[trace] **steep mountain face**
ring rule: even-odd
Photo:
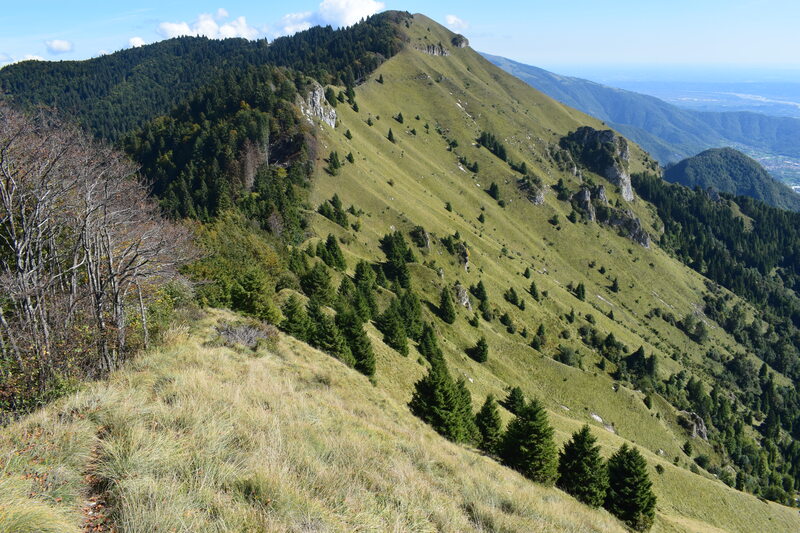
[[[484,54],[488,60],[559,101],[596,117],[636,142],[661,162],[672,162],[695,154],[705,149],[728,145],[740,146],[748,151],[796,157],[800,156],[800,148],[796,140],[800,134],[800,120],[784,117],[775,117],[746,112],[701,112],[682,109],[653,97],[606,86],[583,79],[558,75],[539,68],[515,62],[506,58]]]
[[[581,531],[614,530],[620,525],[600,510],[577,516],[565,504],[563,516],[499,495],[509,483],[523,483],[516,474],[468,448],[475,438],[455,419],[468,420],[489,395],[503,400],[511,387],[542,402],[559,445],[588,423],[605,457],[633,442],[644,457],[657,500],[656,531],[796,531],[800,520],[789,508],[757,500],[753,493],[786,503],[795,493],[800,451],[791,428],[800,427],[798,394],[792,381],[800,371],[793,333],[796,235],[783,231],[780,255],[767,236],[792,221],[732,200],[712,204],[705,195],[662,183],[652,158],[598,120],[555,101],[486,61],[461,38],[420,14],[386,13],[346,30],[312,29],[277,47],[283,62],[225,71],[169,111],[126,133],[124,147],[141,165],[168,213],[192,219],[204,257],[186,268],[202,304],[229,308],[281,326],[295,341],[256,321],[252,350],[219,339],[236,328],[211,328],[206,315],[175,350],[145,361],[109,387],[111,402],[78,395],[39,421],[78,424],[83,432],[70,473],[94,468],[114,514],[134,524],[155,518],[165,523],[219,524],[222,516],[232,524],[353,529],[353,516],[377,528],[530,531],[532,521],[545,529]],[[430,425],[463,447],[444,442],[410,413],[409,402],[423,377],[433,374],[448,385],[443,423]],[[180,480],[162,457],[143,462],[128,439],[172,449],[176,437],[193,450],[176,458]],[[29,445],[28,420],[1,449],[23,442],[13,472],[24,472],[40,453]],[[741,249],[747,221],[757,224],[764,254]],[[219,379],[230,392],[194,410],[198,386],[207,398]],[[222,460],[228,470],[210,472],[201,491],[193,476]],[[355,49],[361,61],[350,76],[340,61]],[[702,232],[695,227],[722,220],[727,234]],[[72,500],[51,507],[73,505],[81,489],[77,474],[68,487]],[[765,292],[736,294],[749,279]],[[487,496],[480,501],[462,492],[466,483]],[[506,476],[513,481],[486,484],[481,476]],[[14,480],[13,493],[24,499],[30,491]],[[257,461],[268,449],[275,453],[268,468]],[[704,206],[704,217],[689,218],[695,205]],[[120,404],[114,398],[140,396],[142,401]],[[417,480],[412,488],[384,480]],[[501,421],[514,419],[505,401]],[[763,312],[764,305],[778,314],[779,322]],[[336,358],[326,359],[302,340]],[[724,272],[750,272],[733,280]],[[447,518],[436,508],[447,500]],[[265,393],[261,380],[278,388]],[[684,227],[703,237],[694,241]]]
[[[664,179],[674,183],[679,183],[691,188],[698,187],[705,189],[709,188],[739,196],[747,196],[779,208],[796,211],[800,211],[800,196],[789,188],[771,177],[757,162],[738,151],[730,148],[707,150],[695,156],[686,159],[667,169],[664,173]]]

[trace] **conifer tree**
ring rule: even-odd
[[[580,300],[583,301],[585,300],[586,291],[585,286],[583,282],[580,282],[577,286],[575,292],[576,297]]]
[[[407,335],[404,325],[404,321],[400,313],[399,301],[395,298],[387,309],[377,318],[376,323],[377,327],[384,334],[384,342],[404,356],[408,355],[408,346]]]
[[[317,262],[305,275],[301,277],[300,282],[301,287],[306,296],[312,299],[316,299],[323,303],[331,302],[333,293],[330,276],[326,267],[323,263]]]
[[[609,459],[608,464],[609,485],[604,505],[606,509],[636,531],[646,531],[652,526],[654,519],[656,498],[652,491],[652,484],[649,479],[646,460],[636,449],[625,444]]]
[[[325,242],[325,247],[327,254],[327,259],[326,264],[338,270],[344,270],[346,267],[346,262],[343,254],[334,235],[329,234]]]
[[[390,127],[387,136],[387,138],[390,142],[395,143],[395,138],[391,128]]]
[[[427,375],[417,382],[409,406],[413,414],[432,426],[435,430],[447,438],[456,442],[467,442],[474,439],[477,434],[474,418],[468,408],[469,402],[469,393],[462,381],[456,384],[450,375],[443,357],[434,357]]]
[[[456,317],[456,311],[449,286],[442,289],[440,294],[439,313],[439,317],[445,322],[449,324],[454,324]]]
[[[407,336],[415,340],[419,341],[423,330],[422,311],[421,304],[418,298],[411,289],[403,291],[399,303],[401,315],[404,321],[404,325]]]
[[[548,421],[546,412],[538,400],[533,398],[520,410],[515,419],[510,422],[503,437],[501,448],[501,459],[504,464],[514,469],[535,482],[549,486],[553,485],[557,477],[558,457],[555,443],[553,439],[553,430]]]
[[[300,340],[307,341],[309,332],[310,322],[304,306],[296,295],[291,295],[282,306],[281,310],[285,318],[280,324],[280,328],[288,334]]]
[[[480,437],[479,431],[475,422],[475,416],[472,410],[472,400],[471,395],[466,385],[466,382],[463,377],[457,380],[455,384],[455,394],[456,402],[454,412],[456,423],[457,434],[455,440],[458,442],[477,443]]]
[[[539,292],[536,284],[535,281],[531,281],[531,285],[530,286],[529,291],[534,300],[539,301]]]
[[[477,341],[476,345],[468,350],[468,354],[477,362],[482,363],[486,362],[488,359],[489,349],[488,344],[484,336]]]
[[[335,357],[351,367],[355,365],[355,359],[354,359],[349,346],[345,338],[342,334],[333,318],[327,315],[322,309],[317,299],[310,299],[308,305],[307,312],[310,320],[313,324],[312,332],[309,336],[309,343],[313,346]]]
[[[583,503],[596,508],[604,503],[608,485],[608,475],[607,468],[599,452],[600,448],[595,445],[596,439],[591,433],[588,425],[584,425],[581,429],[573,434],[571,440],[565,444],[559,456],[558,477],[557,486]]]
[[[518,415],[522,410],[526,404],[526,400],[523,392],[520,387],[514,386],[516,387],[511,388],[506,398],[503,402],[503,406],[510,412],[515,415]]]
[[[338,152],[333,151],[329,154],[328,163],[328,167],[327,169],[330,174],[334,176],[338,174],[341,167],[341,163],[339,159]]]
[[[494,455],[498,453],[500,444],[502,437],[502,422],[496,402],[491,394],[486,399],[482,407],[476,415],[476,425],[480,433],[479,448],[489,454]]]
[[[436,357],[442,357],[441,349],[438,347],[438,343],[436,339],[436,335],[432,325],[426,322],[423,327],[418,346],[419,352],[429,360],[427,361],[432,361]]]
[[[354,368],[360,372],[368,376],[374,376],[376,368],[376,362],[371,342],[364,329],[363,324],[357,315],[354,311],[337,312],[336,319],[337,324],[344,335],[350,348],[354,361]]]

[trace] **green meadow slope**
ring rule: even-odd
[[[688,367],[702,376],[705,366],[717,364],[704,355],[711,346],[733,355],[737,343],[709,321],[710,338],[702,347],[666,321],[645,316],[655,306],[681,317],[702,308],[704,279],[654,246],[647,250],[609,228],[590,223],[567,222],[571,207],[548,189],[561,178],[575,191],[579,181],[569,172],[560,172],[548,154],[560,137],[584,124],[603,129],[602,124],[545,96],[489,64],[471,49],[451,45],[454,35],[424,16],[416,15],[406,32],[410,40],[406,49],[380,67],[356,92],[359,111],[339,105],[337,128],[321,127],[319,153],[353,154],[354,164],[345,164],[338,176],[319,171],[311,199],[316,206],[337,193],[345,203],[363,211],[360,231],[347,231],[316,214],[312,225],[318,235],[335,234],[344,243],[351,268],[358,259],[382,260],[378,240],[395,228],[407,232],[419,224],[432,236],[430,250],[417,249],[419,264],[410,264],[418,292],[434,311],[441,288],[459,281],[465,288],[483,279],[493,305],[513,316],[518,331],[526,327],[530,333],[543,323],[549,338],[541,353],[528,347],[528,340],[495,322],[481,322],[476,329],[466,322],[474,314],[463,308],[454,326],[437,323],[452,372],[467,377],[476,409],[489,392],[501,398],[507,386],[519,386],[547,403],[561,439],[586,421],[605,439],[630,441],[649,450],[651,461],[690,467],[691,460],[680,450],[687,437],[677,422],[677,411],[657,397],[652,410],[643,405],[643,394],[620,385],[598,369],[599,357],[585,349],[576,332],[591,314],[599,330],[612,333],[631,349],[640,346],[657,355],[664,377]],[[659,479],[659,528],[698,528],[679,524],[683,520],[697,520],[721,529],[746,531],[759,528],[750,521],[764,505],[752,496],[735,495],[752,506],[726,500],[736,493],[717,481],[706,485],[703,477],[681,469],[682,480],[670,484]],[[503,140],[513,161],[525,160],[530,172],[541,178],[547,189],[544,205],[532,205],[516,188],[517,173],[474,141],[484,129]],[[378,371],[378,384],[406,400],[422,372],[413,349],[411,354]],[[521,275],[528,266],[539,289],[549,294],[540,304],[528,298],[523,312],[502,299],[509,286],[524,295],[530,281]],[[469,271],[437,241],[457,231],[470,248]],[[492,347],[488,364],[477,364],[464,353],[482,335]],[[582,369],[563,365],[552,358],[560,345],[572,347],[582,356]],[[629,205],[652,235],[657,234],[651,207],[637,199]],[[651,162],[637,147],[632,147],[631,171],[643,170]],[[505,208],[484,192],[491,181],[498,183]],[[566,286],[584,282],[587,300],[579,301]],[[595,183],[605,183],[611,203],[621,199],[614,186],[593,175]],[[480,164],[476,175],[459,164],[458,155]],[[447,56],[432,55],[422,50],[440,44],[449,51]],[[715,457],[714,449],[696,438],[699,451]],[[573,324],[563,318],[573,308],[578,317]],[[620,293],[610,291],[613,278],[619,279]],[[448,140],[458,141],[454,151],[448,151]],[[556,226],[549,222],[556,213],[562,222]],[[386,139],[391,127],[396,143]],[[393,117],[402,112],[403,124]]]
[[[501,399],[513,385],[544,402],[559,445],[587,422],[607,458],[624,443],[635,445],[645,457],[658,501],[653,532],[800,531],[798,511],[733,489],[708,471],[727,468],[726,458],[706,440],[686,434],[677,409],[656,392],[643,393],[626,381],[614,379],[615,365],[580,339],[589,327],[626,345],[626,354],[641,346],[658,360],[658,381],[687,370],[711,387],[724,362],[747,350],[701,313],[708,281],[657,246],[661,225],[653,207],[639,198],[626,202],[620,189],[598,174],[571,166],[560,148],[561,138],[585,125],[603,131],[605,124],[551,99],[488,62],[449,31],[422,15],[398,22],[407,45],[355,88],[356,105],[338,104],[336,128],[316,121],[312,147],[316,165],[307,205],[304,250],[333,233],[345,253],[346,273],[332,271],[334,287],[362,259],[382,263],[381,237],[397,229],[407,236],[420,225],[430,244],[413,246],[416,260],[408,265],[425,320],[433,322],[451,374],[465,379],[476,410],[490,393]],[[51,531],[191,532],[202,531],[625,531],[621,523],[603,510],[592,510],[558,490],[536,485],[468,446],[452,444],[411,414],[407,406],[415,384],[430,366],[413,345],[406,357],[386,345],[371,322],[365,326],[376,356],[376,373],[371,380],[306,344],[276,331],[252,348],[237,344],[226,332],[265,327],[226,311],[187,312],[158,348],[139,355],[104,381],[93,383],[8,426],[0,433],[0,533]],[[571,202],[558,199],[557,187],[575,193],[586,185],[603,186],[610,205],[638,219],[653,240],[648,248],[616,229],[575,216]],[[441,289],[473,285],[484,282],[495,319],[472,320],[476,313],[460,304],[453,325],[436,318]],[[517,183],[522,174],[475,142],[482,132],[490,132],[507,148],[508,158],[542,184],[543,202],[536,206]],[[348,227],[339,226],[316,211],[336,193],[350,210]],[[690,339],[669,317],[695,316],[707,326],[707,338]],[[630,144],[629,172],[658,168],[638,146]],[[489,342],[489,361],[478,364],[465,353],[482,336]],[[287,272],[277,300],[298,294],[296,280]],[[510,287],[525,301],[524,310],[503,299]],[[556,360],[556,355],[571,348],[576,353],[570,366]],[[332,151],[343,164],[336,172],[326,172]],[[545,344],[534,350],[530,342],[541,325]],[[465,244],[469,254],[453,253],[447,239]],[[698,468],[692,457],[707,455],[709,470]],[[377,292],[381,308],[392,296],[384,287]],[[536,301],[527,291],[534,280],[542,297]],[[692,442],[694,456],[683,453],[687,440]],[[497,320],[508,312],[513,328]],[[497,199],[486,192],[495,183]],[[789,382],[776,373],[777,386]]]

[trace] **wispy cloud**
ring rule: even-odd
[[[445,20],[446,26],[452,30],[460,31],[468,29],[469,25],[467,22],[457,16],[452,14],[445,15]]]
[[[61,39],[55,39],[53,40],[49,40],[45,42],[48,51],[52,54],[61,54],[71,52],[73,49],[73,43],[69,41]]]

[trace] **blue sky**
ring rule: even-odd
[[[33,56],[49,60],[82,59],[184,33],[205,34],[213,37],[236,36],[273,38],[315,24],[349,25],[368,14],[389,8],[420,12],[466,35],[476,49],[569,74],[594,69],[665,69],[690,66],[701,72],[706,65],[717,65],[717,70],[756,69],[800,73],[800,3],[795,0],[661,0],[481,1],[298,0],[288,2],[219,0],[138,2],[72,1],[7,1],[0,12],[0,65]]]

